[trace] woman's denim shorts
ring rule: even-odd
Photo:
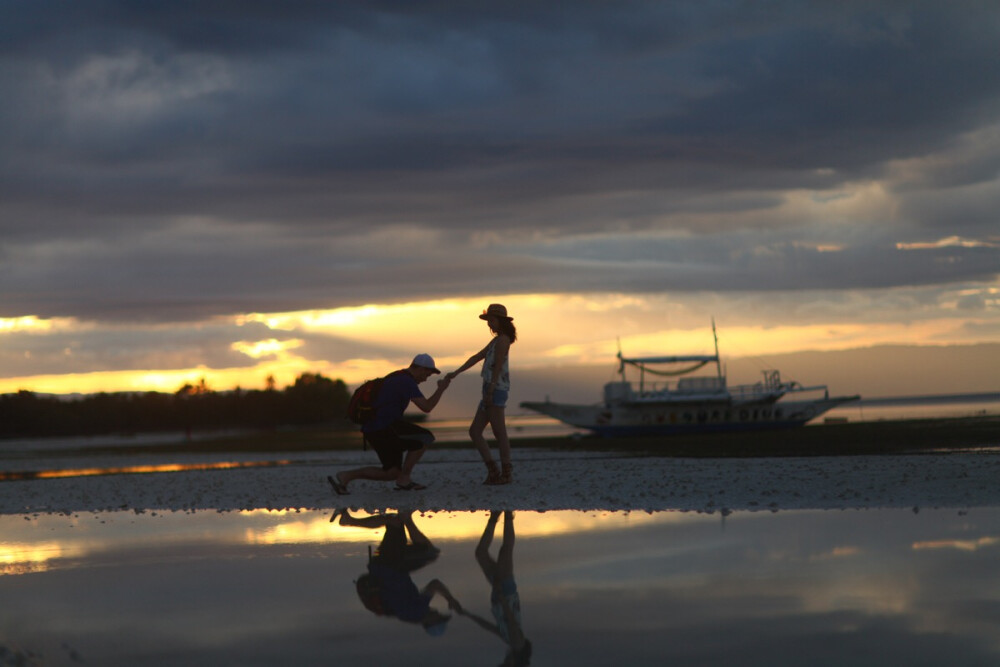
[[[505,407],[509,397],[509,391],[507,390],[494,389],[492,405],[494,407]],[[486,407],[485,402],[486,393],[489,386],[485,381],[483,384],[482,394],[483,398],[480,403],[480,406]]]

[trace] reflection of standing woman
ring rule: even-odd
[[[494,535],[500,512],[492,511],[483,534],[475,550],[476,560],[491,587],[490,603],[494,622],[490,622],[460,607],[456,608],[456,613],[468,617],[483,628],[499,636],[509,648],[502,667],[522,667],[529,664],[532,656],[532,643],[523,635],[520,599],[513,573],[513,553],[515,538],[512,511],[504,511],[503,534],[502,543],[496,559],[491,558],[489,551]]]
[[[486,321],[494,337],[486,347],[471,357],[459,368],[448,374],[449,380],[482,360],[483,366],[481,375],[483,379],[482,399],[469,430],[470,436],[487,467],[488,476],[484,483],[494,485],[511,483],[512,479],[512,469],[510,445],[506,427],[504,409],[509,395],[510,385],[508,363],[510,346],[516,339],[516,330],[504,306],[499,304],[491,304],[479,317]],[[502,469],[498,469],[484,436],[486,424],[490,425],[498,447]]]

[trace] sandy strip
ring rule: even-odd
[[[351,485],[349,496],[334,496],[325,476],[340,469],[373,463],[360,452],[322,460],[306,460],[280,467],[120,475],[0,482],[0,514],[65,513],[129,510],[138,512],[161,511],[272,509],[327,509],[340,506],[371,510],[405,507],[430,511],[501,509],[532,510],[669,510],[708,511],[876,508],[966,508],[1000,505],[1000,453],[954,453],[899,456],[703,459],[627,457],[598,453],[586,454],[535,450],[517,453],[514,484],[500,487],[482,486],[484,468],[466,452],[446,451],[430,453],[413,474],[415,479],[429,485],[428,490],[415,492],[394,491],[391,484],[360,481]]]

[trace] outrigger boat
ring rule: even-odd
[[[720,360],[715,325],[712,321],[715,355],[672,356],[627,358],[618,352],[620,380],[604,384],[604,402],[587,405],[550,402],[521,402],[521,407],[552,417],[572,426],[590,430],[602,436],[636,436],[775,429],[798,427],[839,405],[859,399],[859,395],[831,397],[826,385],[804,387],[796,382],[783,382],[777,370],[763,370],[763,380],[755,384],[728,387]],[[673,386],[647,382],[647,376],[686,376],[713,362],[716,368],[716,375],[680,377]],[[626,367],[638,368],[639,380],[637,388],[625,378]],[[660,370],[651,366],[665,366],[676,368],[677,363],[686,365],[678,370]],[[797,398],[806,393],[814,394],[813,398]]]

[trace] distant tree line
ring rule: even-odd
[[[173,394],[157,392],[133,393],[99,393],[71,399],[36,394],[29,391],[0,395],[0,438],[72,436],[89,436],[110,434],[240,428],[267,429],[280,427],[343,423],[350,393],[343,381],[329,379],[319,374],[303,373],[291,385],[281,390],[275,389],[273,379],[269,378],[267,390],[212,391],[203,380],[197,385],[188,384]]]

